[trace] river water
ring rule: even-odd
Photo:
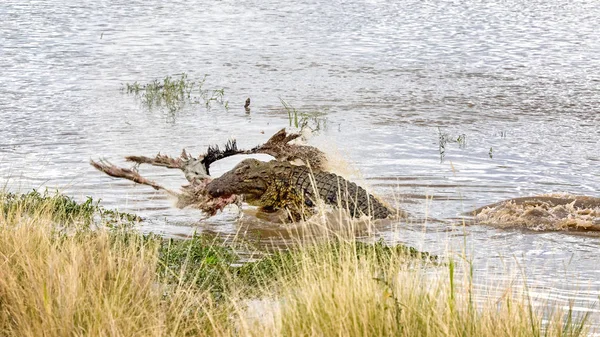
[[[568,1],[350,1],[346,2],[218,1],[4,1],[0,5],[0,181],[8,190],[25,192],[33,188],[55,188],[78,199],[101,198],[104,206],[138,214],[146,219],[141,229],[171,236],[185,236],[197,230],[232,234],[240,230],[234,211],[203,220],[198,210],[178,210],[164,193],[105,176],[89,166],[89,160],[103,157],[121,166],[125,155],[178,154],[183,147],[193,154],[205,152],[207,146],[236,138],[241,148],[256,146],[289,122],[281,98],[305,114],[319,113],[320,128],[308,142],[326,150],[346,176],[414,215],[420,221],[392,224],[381,234],[429,251],[466,250],[472,258],[478,283],[519,282],[522,267],[531,293],[537,298],[575,306],[576,311],[586,311],[597,302],[600,291],[600,239],[595,236],[459,225],[464,212],[502,199],[548,193],[570,193],[600,197],[600,5],[596,0]],[[185,72],[191,80],[206,77],[204,89],[225,89],[228,110],[220,103],[189,105],[174,113],[159,109],[149,109],[121,89],[125,83],[146,82]],[[145,167],[141,173],[174,189],[186,181],[179,172]],[[232,167],[238,159],[230,158],[214,167],[216,175]],[[265,234],[273,225],[261,223],[253,230]],[[242,108],[247,96],[252,98],[250,114]],[[424,217],[444,220],[424,222]]]

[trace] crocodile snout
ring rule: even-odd
[[[224,188],[223,188],[217,184],[211,184],[209,183],[206,188],[207,191],[210,196],[215,198],[218,197],[226,196],[227,194]]]

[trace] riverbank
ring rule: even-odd
[[[244,336],[346,335],[383,336],[388,335],[427,336],[583,336],[589,331],[586,317],[573,317],[570,309],[551,308],[537,309],[528,300],[528,295],[517,296],[508,288],[500,298],[482,304],[473,298],[473,287],[469,280],[457,280],[456,268],[470,265],[449,259],[441,260],[402,246],[389,247],[379,242],[368,244],[359,242],[350,232],[302,243],[296,242],[287,249],[268,253],[254,250],[241,239],[226,243],[214,237],[196,236],[188,240],[168,240],[155,235],[143,235],[134,229],[136,217],[104,210],[90,199],[81,204],[61,195],[31,193],[27,195],[2,194],[0,220],[0,330],[4,336],[57,336],[76,335],[99,336],[181,336],[185,335]],[[238,252],[242,249],[253,253],[242,258]]]

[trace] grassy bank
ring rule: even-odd
[[[458,287],[454,275],[455,263],[435,263],[432,258],[401,246],[387,247],[381,243],[365,244],[352,239],[326,239],[294,246],[287,251],[270,254],[257,262],[241,263],[235,250],[212,238],[199,236],[189,240],[166,240],[156,236],[144,236],[130,229],[133,217],[105,211],[91,201],[79,203],[59,195],[50,196],[37,193],[24,196],[1,194],[0,231],[0,336],[184,336],[188,335],[243,336],[360,336],[396,335],[405,336],[578,336],[586,334],[586,321],[570,318],[570,312],[557,310],[544,317],[530,306],[525,297],[513,298],[509,289],[504,297],[485,305],[472,300],[470,285]]]

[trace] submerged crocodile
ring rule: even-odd
[[[513,198],[479,208],[471,212],[475,217],[476,223],[501,227],[509,227],[528,228],[534,230],[571,230],[600,231],[600,198],[595,197],[564,194],[549,194],[536,196]]]
[[[352,216],[369,215],[376,219],[386,218],[397,213],[397,211],[390,209],[361,187],[335,174],[317,170],[312,171],[308,166],[298,166],[287,162],[277,161],[264,162],[254,159],[245,159],[231,170],[206,185],[206,190],[212,198],[227,198],[233,195],[243,195],[249,204],[259,206],[266,212],[283,209],[287,210],[292,218],[296,219],[308,214],[307,210],[315,206],[319,197],[326,203],[333,206],[339,206],[349,211]]]

